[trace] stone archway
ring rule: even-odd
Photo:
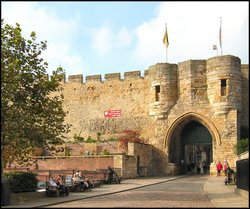
[[[178,127],[179,126],[183,126],[189,122],[189,121],[194,120],[200,123],[208,129],[212,136],[212,143],[218,145],[222,144],[221,143],[221,141],[219,133],[217,129],[214,125],[212,121],[208,118],[207,117],[195,112],[187,112],[179,117],[175,120],[173,122],[170,126],[167,131],[166,136],[164,140],[164,147],[166,147],[168,146],[171,139],[174,134],[174,132]]]
[[[206,131],[210,134],[211,140],[209,145],[210,147],[209,148],[213,154],[216,146],[221,144],[221,140],[218,131],[210,119],[205,116],[199,114],[195,112],[187,112],[176,119],[171,125],[167,131],[167,132],[164,143],[165,149],[166,147],[168,162],[168,170],[173,170],[172,172],[176,173],[180,173],[181,171],[180,166],[184,163],[180,163],[185,159],[185,164],[187,161],[185,158],[185,152],[184,150],[188,148],[184,146],[183,141],[181,134],[184,128],[189,124],[193,122],[195,122],[201,126]],[[189,145],[195,146],[196,148],[196,145],[202,142],[193,142],[190,144],[189,142]],[[201,146],[205,149],[205,145]],[[213,158],[212,156],[211,159]]]

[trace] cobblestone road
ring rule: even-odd
[[[115,194],[108,195],[75,201],[66,203],[49,206],[47,207],[57,207],[62,208],[67,207],[72,208],[70,207],[92,208],[97,207],[101,208],[128,207],[142,207],[147,208],[152,207],[163,207],[167,208],[174,207],[178,208],[182,207],[187,208],[187,207],[198,208],[209,208],[214,207],[210,201],[207,195],[204,191],[204,184],[207,178],[206,176],[198,178],[194,176],[190,176],[190,177],[178,179],[176,180],[162,183],[132,190]]]

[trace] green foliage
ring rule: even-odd
[[[241,140],[239,140],[235,148],[237,155],[238,155],[249,150],[249,139],[247,138],[244,139],[243,137]]]
[[[20,25],[16,23],[15,27],[5,24],[1,19],[1,139],[2,151],[4,151],[3,160],[4,163],[10,163],[14,160],[20,164],[29,164],[29,160],[32,156],[34,152],[34,147],[41,147],[47,150],[55,150],[55,146],[64,143],[65,135],[69,130],[69,125],[63,123],[66,115],[63,109],[63,96],[61,93],[60,81],[64,78],[64,70],[60,67],[53,71],[51,78],[49,80],[47,74],[48,63],[44,61],[41,56],[43,50],[46,50],[47,45],[46,40],[36,44],[36,33],[32,31],[29,41],[22,37]],[[10,148],[5,150],[6,146]],[[10,150],[11,154],[7,152]]]
[[[111,153],[107,150],[105,149],[99,154],[104,155],[110,155]]]
[[[85,141],[84,137],[77,136],[76,133],[73,138],[74,138],[74,143],[80,143],[85,142]]]
[[[106,140],[103,141],[105,142],[114,142],[119,140],[116,138],[111,138],[113,137],[110,138]]]
[[[100,141],[101,139],[101,133],[98,132],[97,135],[97,140]]]
[[[37,183],[38,181],[36,177],[38,175],[34,173],[20,172],[14,172],[12,173],[3,173],[3,178],[4,178],[10,181],[10,190],[14,192],[31,192],[36,190],[37,188]]]
[[[66,146],[65,149],[65,156],[70,156],[71,154],[72,148]]]
[[[86,140],[85,142],[88,143],[94,143],[98,142],[98,141],[94,139],[89,136]]]
[[[73,138],[74,138],[74,143],[84,143],[84,142],[88,143],[92,143],[107,142],[111,142],[118,141],[118,139],[114,138],[110,137],[112,138],[106,139],[101,139],[101,133],[98,132],[97,135],[97,139],[93,139],[93,138],[89,136],[86,140],[85,138],[75,134]]]

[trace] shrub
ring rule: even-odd
[[[110,155],[111,154],[108,150],[104,149],[100,154],[105,155]]]
[[[98,141],[94,139],[89,136],[86,140],[85,142],[88,143],[96,143]]]
[[[249,139],[247,138],[244,139],[243,137],[241,140],[239,140],[235,148],[236,148],[236,151],[238,155],[244,152],[249,150]]]
[[[66,146],[65,149],[65,156],[70,156],[71,154],[72,148]]]
[[[74,138],[74,143],[78,143],[85,142],[85,141],[84,137],[77,136],[76,133],[73,138]]]
[[[36,190],[37,188],[37,183],[38,181],[36,177],[38,175],[34,173],[20,172],[13,172],[11,173],[3,173],[3,178],[4,178],[10,181],[10,190],[14,192],[31,192]]]
[[[145,139],[140,137],[140,135],[139,131],[129,130],[126,130],[122,131],[122,134],[118,139],[121,144],[120,143],[120,148],[124,149],[126,152],[128,148],[128,142],[137,143],[146,143],[146,140]]]

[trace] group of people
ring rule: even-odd
[[[200,161],[195,164],[196,163],[192,162],[191,163],[187,165],[187,173],[190,174],[194,172],[195,173],[206,174],[208,169],[208,166],[206,161],[205,159],[202,161]]]
[[[62,175],[60,173],[56,178],[50,177],[49,181],[50,185],[50,186],[54,186],[58,188],[60,193],[60,194],[64,194],[64,192],[67,196],[69,194],[68,187],[65,186],[62,179]]]
[[[222,171],[223,171],[226,177],[228,167],[229,167],[227,160],[224,160],[223,164],[222,165],[221,161],[217,161],[216,165],[217,173],[217,177],[220,176]]]
[[[91,190],[90,187],[90,182],[88,178],[86,178],[83,176],[81,171],[73,171],[72,179],[73,185],[73,187],[78,188],[79,188],[80,191]],[[49,182],[50,186],[53,186],[58,188],[61,194],[66,193],[67,196],[69,194],[68,187],[64,185],[63,177],[60,173],[56,178],[51,177],[49,178]]]
[[[81,171],[74,171],[73,174],[72,178],[73,182],[74,187],[75,186],[79,186],[81,191],[90,190],[90,183],[89,179],[84,177]]]

